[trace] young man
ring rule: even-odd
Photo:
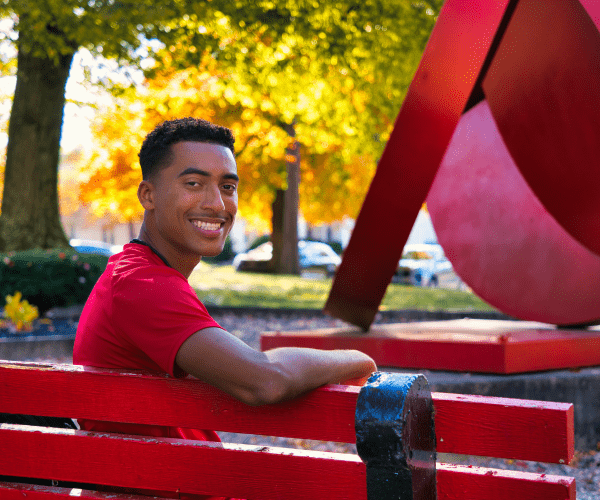
[[[143,178],[138,189],[138,198],[144,209],[144,219],[138,238],[125,246],[122,252],[110,258],[106,269],[94,288],[82,312],[75,339],[73,363],[98,367],[144,369],[167,373],[178,378],[189,375],[215,386],[247,404],[254,405],[274,403],[291,398],[322,385],[366,376],[376,369],[373,359],[357,351],[323,351],[299,348],[283,348],[262,352],[254,350],[219,326],[210,316],[186,280],[203,256],[214,256],[220,253],[236,217],[238,180],[231,130],[201,120],[187,118],[164,122],[146,137],[139,154]],[[218,441],[218,436],[212,431],[81,421],[82,429],[113,431],[126,433]]]

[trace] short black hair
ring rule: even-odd
[[[212,143],[229,148],[235,156],[234,145],[235,139],[232,131],[228,128],[214,124],[202,119],[187,117],[171,120],[163,122],[156,127],[145,138],[138,154],[144,180],[147,180],[155,174],[168,163],[171,153],[171,145],[184,141]]]

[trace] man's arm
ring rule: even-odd
[[[233,335],[219,328],[211,327],[196,332],[183,343],[176,356],[176,362],[179,367],[191,375],[220,389],[245,403],[253,405],[270,404],[292,398],[310,390],[329,383],[338,383],[345,380],[365,377],[376,370],[376,365],[370,357],[358,351],[350,350],[325,351],[305,348],[280,348],[262,352],[253,349]]]

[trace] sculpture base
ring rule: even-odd
[[[379,325],[372,325],[367,334],[354,327],[300,331],[263,333],[261,337],[261,350],[279,347],[306,347],[322,349],[357,349],[371,356],[381,368],[444,370],[463,372],[506,374],[600,366],[600,326],[587,329],[558,329],[552,325],[530,322],[495,320],[461,319],[459,320]]]

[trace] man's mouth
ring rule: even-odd
[[[223,223],[208,222],[197,220],[192,220],[191,223],[195,226],[201,229],[211,231],[216,231],[220,229]]]

